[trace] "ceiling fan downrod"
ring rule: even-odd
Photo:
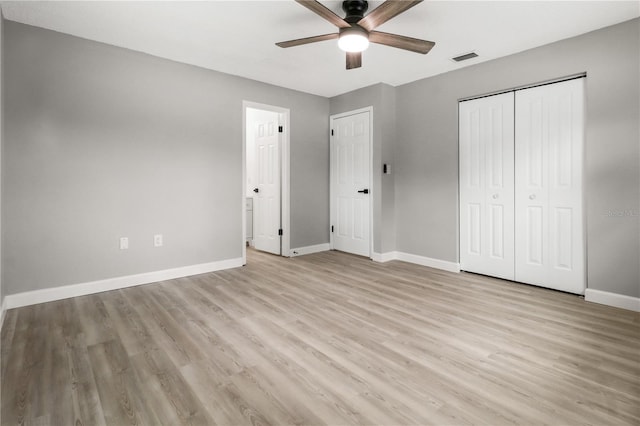
[[[352,25],[356,24],[361,20],[368,9],[368,2],[365,0],[344,0],[342,6],[342,10],[346,13],[346,17],[344,19],[346,22]]]

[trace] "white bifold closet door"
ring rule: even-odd
[[[516,92],[515,123],[515,263],[516,281],[539,285],[573,293],[583,294],[585,287],[585,264],[582,198],[584,127],[584,78],[532,88]]]
[[[461,269],[512,280],[514,276],[514,92],[486,97],[460,103],[459,109],[460,143],[460,254]]]
[[[582,201],[582,178],[584,123],[584,79],[581,78],[473,100],[460,103],[460,261],[462,270],[494,276],[579,294],[584,294],[585,284],[584,243]]]

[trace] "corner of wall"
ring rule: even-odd
[[[1,240],[2,230],[2,199],[3,195],[2,186],[2,152],[4,144],[3,140],[4,126],[4,110],[3,106],[4,102],[3,89],[3,69],[4,63],[3,59],[4,49],[3,24],[4,19],[0,5],[0,331],[2,330],[2,326],[6,309],[5,308],[5,298],[2,280],[2,244]]]
[[[395,175],[396,167],[397,129],[397,105],[396,101],[397,97],[397,89],[391,85],[384,84],[381,88],[381,103],[384,110],[384,121],[382,130],[381,165],[388,164],[389,170],[386,175],[383,171],[381,175],[384,197],[381,201],[381,217],[380,246],[381,252],[394,252],[397,248],[397,238],[395,191],[396,184]]]

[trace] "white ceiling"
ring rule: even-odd
[[[363,68],[345,71],[345,58],[334,40],[285,49],[275,46],[275,42],[335,32],[336,28],[318,16],[293,1],[235,1],[99,2],[89,1],[1,2],[5,19],[45,28],[190,64],[310,93],[329,97],[380,82],[395,86],[484,61],[500,57],[618,23],[640,16],[640,1],[425,1],[381,26],[377,30],[435,41],[436,45],[429,54],[423,55],[374,44],[363,54]],[[474,50],[480,57],[456,64],[449,58]],[[342,17],[341,1],[321,1]],[[370,1],[369,12],[383,1]]]

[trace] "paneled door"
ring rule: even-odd
[[[460,261],[462,270],[514,280],[514,93],[508,93],[461,102],[459,108],[460,214]]]
[[[582,178],[584,123],[584,78],[522,90],[516,92],[515,125],[515,177],[516,281],[534,284],[583,295],[585,287],[585,263],[582,202]]]
[[[281,178],[280,167],[279,134],[278,130],[279,122],[278,113],[269,111],[261,111],[254,126],[255,150],[256,184],[254,190],[254,229],[253,242],[256,249],[280,255],[281,251],[281,238],[280,234],[281,222]]]
[[[370,111],[356,113],[331,118],[331,224],[332,228],[331,237],[332,245],[334,249],[364,256],[370,257],[370,147],[371,143],[370,122]]]

